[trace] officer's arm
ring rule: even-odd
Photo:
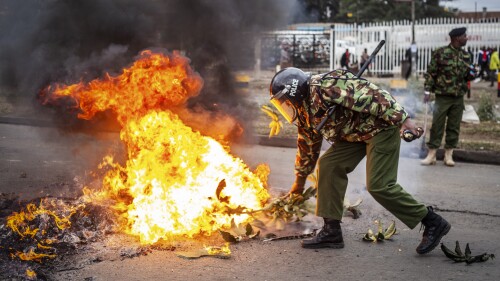
[[[297,146],[298,148],[295,161],[295,173],[297,178],[301,178],[305,180],[309,174],[313,172],[315,166],[318,159],[322,143],[322,135],[311,131],[308,131],[302,127],[298,126],[298,133]]]

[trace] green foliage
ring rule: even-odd
[[[477,112],[478,116],[481,121],[485,121],[494,120],[495,118],[494,105],[490,94],[482,94],[480,98]]]

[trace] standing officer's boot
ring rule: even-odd
[[[424,254],[429,252],[433,250],[439,243],[442,237],[448,233],[451,227],[451,225],[443,218],[439,214],[434,213],[433,208],[429,206],[428,208],[428,214],[423,218],[421,222],[423,227],[424,227],[423,238],[421,242],[416,249],[418,254]]]
[[[436,162],[436,155],[437,149],[429,149],[428,153],[425,159],[421,161],[421,165],[434,165]]]
[[[340,224],[340,220],[331,219],[327,218],[324,218],[324,225],[322,229],[313,238],[301,241],[302,248],[309,248],[313,249],[320,248],[343,248],[344,246],[341,227]]]
[[[448,166],[452,167],[455,166],[455,162],[454,162],[452,157],[453,153],[453,149],[445,149],[444,162],[445,165]]]

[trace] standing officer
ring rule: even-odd
[[[419,254],[428,253],[436,247],[443,236],[447,234],[451,227],[447,221],[433,211],[432,207],[428,207],[418,202],[397,183],[397,173],[399,160],[400,136],[403,131],[409,130],[416,135],[420,134],[404,109],[390,94],[364,79],[359,79],[347,70],[337,70],[324,74],[310,77],[298,68],[287,68],[274,75],[270,86],[271,102],[288,121],[298,126],[298,148],[295,164],[296,179],[290,192],[302,194],[307,176],[313,171],[318,161],[317,206],[316,215],[324,218],[324,225],[314,238],[302,241],[302,248],[343,248],[344,244],[340,224],[343,213],[343,203],[348,183],[348,176],[366,155],[367,190],[378,202],[410,228],[414,228],[421,222],[425,228],[422,240],[416,250]],[[319,154],[323,137],[334,144],[319,158]],[[321,129],[317,127],[332,109],[333,113]]]
[[[432,126],[430,130],[430,138],[427,144],[429,150],[426,158],[420,162],[423,165],[434,165],[436,162],[436,151],[440,147],[444,131],[446,133],[445,140],[445,149],[444,164],[451,167],[455,165],[452,156],[454,147],[456,148],[459,140],[460,126],[464,108],[464,95],[466,95],[468,90],[467,81],[475,79],[475,71],[472,65],[472,58],[468,52],[462,48],[467,44],[466,27],[453,29],[449,33],[452,42],[447,46],[441,47],[434,51],[426,73],[424,74],[425,78],[424,89],[425,87],[424,103],[428,102],[430,98],[430,93],[435,93],[435,104],[433,112],[433,117]]]

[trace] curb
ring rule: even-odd
[[[478,164],[483,164],[500,165],[500,152],[490,151],[468,151],[459,149],[455,149],[453,153],[453,158],[455,162],[473,163]],[[297,147],[296,143],[296,139],[292,138],[288,138],[278,137],[269,138],[264,136],[259,136],[257,142],[259,145],[270,146],[293,148]],[[417,147],[412,147],[411,149],[400,152],[402,157],[413,158],[420,158],[420,149]],[[437,154],[437,160],[443,160],[444,156],[444,149],[438,149]]]
[[[500,152],[490,151],[469,151],[457,149],[458,150],[454,150],[453,157],[456,162],[483,164],[500,165]],[[270,138],[266,136],[254,136],[250,142],[251,143],[266,146],[278,147],[295,148],[297,147],[295,138],[274,137]],[[21,125],[41,127],[54,127],[54,123],[49,120],[28,118],[22,117],[16,117],[0,116],[0,123],[16,125]],[[420,158],[421,152],[419,148],[414,146],[409,149],[402,151],[400,156],[410,158]],[[437,154],[437,159],[441,161],[444,157],[444,149],[438,149]],[[323,147],[328,147],[328,144],[323,143]]]

